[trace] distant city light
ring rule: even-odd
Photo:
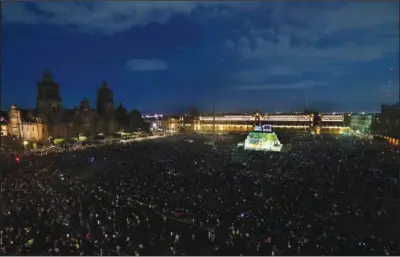
[[[149,119],[154,118],[159,119],[157,118],[161,118],[164,116],[161,114],[155,114],[153,115],[142,115],[142,118],[148,118]]]

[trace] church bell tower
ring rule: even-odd
[[[60,114],[62,110],[62,100],[60,94],[59,86],[53,79],[52,75],[49,70],[45,70],[41,81],[37,83],[37,92],[36,105],[37,111],[40,116],[46,117],[53,120],[57,118]]]

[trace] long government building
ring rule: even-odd
[[[203,132],[209,132],[213,131],[224,132],[244,132],[253,131],[255,125],[262,124],[269,124],[276,130],[293,130],[309,132],[314,130],[317,133],[324,132],[336,134],[342,133],[346,128],[344,125],[344,114],[273,114],[256,112],[258,113],[250,115],[217,115],[214,117],[213,115],[201,116],[198,119],[194,120],[194,131]]]

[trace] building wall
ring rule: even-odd
[[[37,99],[36,107],[39,115],[47,118],[53,121],[57,121],[60,117],[62,112],[62,98],[61,100],[59,85],[54,81],[51,73],[47,69],[43,75],[42,79],[37,85],[37,96],[36,101]]]
[[[81,109],[77,111],[76,115],[73,122],[72,121],[70,122],[69,131],[68,130],[69,137],[75,137],[81,134],[85,136],[90,137],[95,136],[97,133],[97,129],[96,125],[97,117],[96,112],[90,109],[90,108],[85,109]]]
[[[254,131],[254,125],[246,124],[226,124],[216,123],[215,125],[215,131],[218,132],[245,132]],[[202,123],[204,124],[196,124],[194,125],[194,129],[195,131],[204,132],[213,132],[214,128],[213,124],[206,124]]]
[[[47,124],[38,122],[22,122],[20,125],[20,130],[23,134],[19,137],[21,138],[28,141],[41,142],[45,142],[48,138],[48,128]]]
[[[302,114],[266,114],[262,115],[235,115],[215,116],[215,131],[220,132],[248,132],[254,130],[254,125],[259,123],[266,124],[271,124],[275,129],[294,130],[308,131],[314,124],[314,115]],[[341,127],[343,127],[344,115],[336,115],[326,114],[321,116],[321,122],[319,124],[324,131],[339,131]],[[208,116],[202,116],[194,121],[194,131],[200,131],[209,132],[213,131],[213,123],[214,117],[210,115]]]
[[[1,124],[1,136],[8,136],[9,134],[8,129],[8,125],[5,124]]]
[[[180,127],[181,123],[179,119],[180,118],[175,118],[169,117],[166,119],[162,119],[161,122],[161,126],[167,130],[167,131],[172,132],[178,132]]]
[[[22,121],[21,119],[20,112],[15,105],[11,105],[9,113],[9,127],[10,135],[20,138],[22,136],[21,125]]]
[[[396,105],[382,105],[381,113],[379,118],[377,121],[377,129],[378,133],[384,137],[387,141],[389,143],[395,145],[399,145],[400,143],[400,104]]]
[[[0,110],[0,126],[1,136],[8,136],[9,132],[8,123],[9,122],[8,113],[7,115],[4,111]]]
[[[68,138],[68,130],[69,124],[67,123],[57,123],[50,125],[50,131],[49,136],[53,137],[54,138]]]
[[[400,138],[400,105],[383,105],[381,111],[380,120],[380,124],[379,129],[381,134],[385,136],[397,138]]]
[[[33,118],[32,120],[28,121],[23,120],[21,116],[21,112],[15,105],[11,105],[9,116],[9,120],[8,127],[9,135],[14,136],[20,139],[37,142],[44,142],[48,139],[49,133],[48,125],[42,120],[38,118]]]

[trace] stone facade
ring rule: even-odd
[[[42,117],[48,122],[54,123],[59,122],[59,118],[62,113],[62,102],[60,94],[59,85],[54,81],[52,76],[50,72],[46,70],[43,75],[43,77],[41,81],[37,83],[37,91],[36,106],[37,114]]]
[[[16,105],[11,105],[9,113],[9,120],[8,124],[9,128],[9,135],[23,140],[44,143],[47,138],[49,134],[48,129],[48,125],[43,119],[36,115],[35,111],[33,110],[18,109]]]
[[[96,108],[97,120],[97,124],[96,128],[98,133],[109,134],[113,132],[116,132],[119,126],[117,123],[115,116],[114,101],[113,96],[113,92],[108,86],[107,82],[103,81],[101,88],[97,90],[97,104]]]
[[[63,116],[63,124],[65,124],[67,136],[67,138],[77,137],[81,135],[83,136],[90,137],[95,136],[97,132],[96,128],[97,120],[97,116],[96,111],[90,108],[89,102],[86,98],[81,101],[79,106],[73,109],[65,109]]]
[[[0,135],[3,137],[5,137],[9,135],[9,129],[8,124],[9,118],[7,113],[2,110],[0,112],[0,121],[1,129],[1,133]]]
[[[389,142],[396,145],[400,144],[400,104],[396,104],[398,105],[382,105],[381,112],[378,123],[377,128],[378,131],[380,135],[384,136]]]
[[[14,105],[11,105],[8,115],[9,119],[4,130],[5,134],[21,139],[37,142],[48,142],[50,138],[67,138],[76,137],[80,135],[91,137],[101,133],[106,135],[124,129],[129,130],[130,126],[128,111],[122,106],[122,102],[116,110],[114,106],[113,91],[109,88],[107,82],[103,81],[102,86],[97,90],[96,108],[92,109],[89,102],[86,98],[81,101],[78,107],[71,109],[67,109],[63,108],[59,85],[54,81],[50,72],[46,70],[43,75],[41,81],[37,83],[37,89],[36,108],[29,110],[21,109]]]
[[[339,134],[343,132],[344,127],[343,123],[344,119],[344,115],[328,114],[276,114],[256,112],[257,113],[238,115],[239,114],[221,115],[215,115],[215,124],[213,115],[200,116],[192,121],[190,116],[183,117],[183,122],[187,131],[191,123],[194,122],[194,130],[200,132],[213,132],[215,127],[215,132],[236,132],[243,133],[251,131],[254,131],[254,126],[261,124],[269,124],[276,130],[285,130],[302,131],[306,132],[314,130],[318,130],[322,133]]]
[[[166,116],[168,117],[163,117],[163,119],[161,121],[162,127],[168,132],[179,132],[181,121],[179,116]]]

